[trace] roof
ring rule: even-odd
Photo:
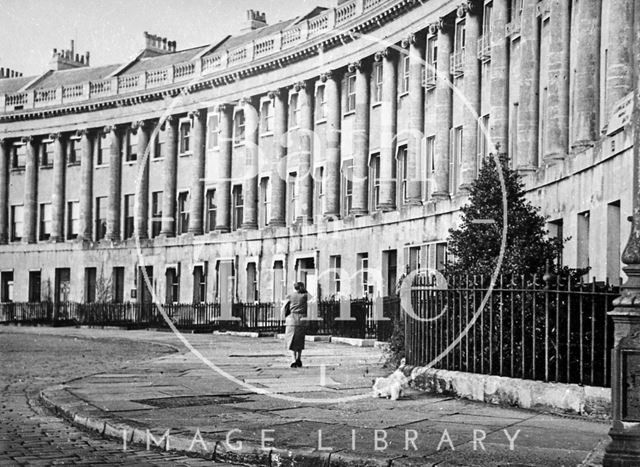
[[[115,72],[120,75],[136,74],[146,71],[165,68],[175,64],[188,62],[204,52],[208,54],[214,53],[220,49],[232,49],[284,30],[298,22],[319,15],[328,9],[321,7],[314,7],[304,15],[246,32],[237,36],[229,36],[220,42],[156,56],[142,58],[138,57],[130,62],[96,67],[84,67],[65,70],[44,72],[40,75],[25,77],[0,79],[0,94],[10,94],[15,93],[31,82],[29,89],[37,88],[44,89],[62,86],[69,86],[89,81],[97,81],[105,79]]]

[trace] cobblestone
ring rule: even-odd
[[[46,411],[37,401],[38,392],[46,387],[72,379],[121,367],[130,363],[143,361],[170,352],[168,348],[147,343],[114,339],[87,339],[37,334],[12,334],[9,327],[0,331],[0,372],[2,376],[0,416],[0,465],[122,465],[177,466],[220,465],[207,460],[154,451],[130,448],[124,453],[121,444],[80,430]]]

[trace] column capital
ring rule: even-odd
[[[401,41],[401,46],[404,48],[408,48],[411,44],[415,44],[416,42],[416,35],[412,33],[406,37],[406,38]]]
[[[456,11],[457,18],[462,18],[468,15],[476,13],[478,9],[474,1],[470,0],[467,0],[460,3]]]
[[[90,136],[92,132],[92,130],[88,128],[84,128],[76,130],[75,135],[78,137]]]
[[[379,62],[383,60],[383,59],[391,56],[391,49],[387,47],[379,51],[374,54],[374,61]]]
[[[347,68],[350,73],[352,73],[356,71],[363,71],[363,63],[361,60],[357,60],[359,61],[352,62],[348,64]]]
[[[319,77],[320,81],[324,83],[330,79],[332,79],[334,76],[335,72],[331,70],[330,70],[320,74]]]
[[[164,120],[160,120],[160,124],[161,130],[165,130],[168,124],[170,126],[177,124],[178,120],[177,117],[173,115],[168,115]]]
[[[276,90],[268,91],[267,93],[267,97],[272,100],[278,97],[280,97],[281,93],[282,92],[278,89]]]
[[[62,133],[60,132],[53,132],[55,133],[50,133],[47,137],[53,141],[54,141],[58,140],[62,138]]]
[[[294,84],[293,87],[296,92],[300,92],[302,90],[306,88],[306,82],[304,81],[299,81]]]
[[[113,132],[117,132],[118,129],[116,125],[105,125],[101,130],[101,131],[103,135],[107,135]]]
[[[21,138],[21,142],[25,144],[28,144],[34,141],[34,137],[30,135],[29,136],[25,136]],[[58,134],[59,136],[59,133]]]
[[[432,23],[429,27],[429,32],[441,34],[446,34],[452,31],[455,23],[454,24],[453,18],[449,17],[444,17],[439,17],[438,22]],[[436,31],[432,32],[431,30],[432,25]]]
[[[194,119],[199,119],[203,117],[204,115],[204,109],[196,109],[188,112],[188,117],[193,120]]]
[[[130,128],[134,132],[135,132],[139,129],[143,129],[143,130],[149,126],[150,122],[147,120],[139,120],[131,123]]]
[[[228,103],[221,103],[223,104],[218,104],[216,107],[217,112],[221,113],[225,113],[233,110],[233,105],[232,105]]]

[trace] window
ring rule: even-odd
[[[588,268],[590,264],[589,246],[590,240],[590,211],[586,211],[578,214],[577,233],[577,268]]]
[[[342,206],[342,215],[345,216],[349,214],[351,210],[352,206],[353,178],[353,160],[348,160],[343,163],[342,168],[342,181],[341,185],[342,201],[341,208]]]
[[[125,267],[113,267],[113,301],[116,303],[122,303],[124,300],[124,279]]]
[[[607,246],[606,259],[607,263],[606,267],[607,277],[614,284],[618,283],[620,279],[620,228],[621,226],[620,221],[621,217],[620,212],[620,200],[607,204]]]
[[[347,96],[346,107],[345,111],[346,113],[355,111],[356,103],[356,78],[355,74],[347,75],[346,82]]]
[[[124,196],[124,239],[132,238],[134,231],[134,194],[129,194]]]
[[[246,296],[246,300],[248,303],[255,302],[259,302],[258,287],[258,277],[255,262],[248,262],[246,269],[246,283],[247,287]]]
[[[81,160],[81,152],[78,146],[78,140],[75,138],[69,138],[67,142],[67,161],[69,165],[79,164]]]
[[[560,249],[557,256],[556,261],[556,265],[560,268],[563,264],[563,256],[562,252],[563,248],[563,219],[559,219],[557,220],[548,222],[547,226],[549,234],[548,235],[550,239],[555,239],[560,241]]]
[[[493,6],[492,2],[484,4],[483,24],[482,33],[485,38],[489,38],[491,33],[492,12]]]
[[[233,260],[218,260],[216,267],[217,271],[216,278],[216,300],[224,303],[233,301],[235,294],[235,266]]]
[[[97,272],[95,267],[86,267],[85,270],[85,290],[84,297],[86,303],[92,303],[96,301],[96,286]]]
[[[237,111],[234,117],[234,144],[240,144],[244,142],[245,134],[245,118],[244,111],[240,110],[241,111]]]
[[[383,67],[381,62],[377,62],[374,67],[374,89],[373,104],[382,102],[383,98]]]
[[[191,134],[191,122],[188,120],[184,120],[180,122],[179,141],[179,151],[180,155],[188,154],[191,150],[190,142]]]
[[[509,17],[511,22],[520,22],[522,14],[523,0],[511,0],[510,4],[510,8]]]
[[[368,296],[370,292],[369,287],[368,255],[368,253],[358,253],[357,257],[358,265],[357,263],[359,282],[357,290],[364,296]]]
[[[423,267],[421,250],[421,246],[412,246],[414,247],[409,247],[408,252],[409,253],[408,262],[409,270],[410,272],[417,271]]]
[[[153,192],[152,195],[151,220],[151,238],[157,237],[161,231],[163,213],[162,215],[163,192],[159,191],[160,192]]]
[[[297,173],[290,173],[287,182],[287,192],[288,218],[289,224],[295,223],[297,216],[296,208],[297,188],[296,184],[297,180]]]
[[[125,161],[130,162],[137,160],[137,151],[138,133],[131,129],[127,133],[127,144],[126,149]]]
[[[267,134],[273,132],[273,101],[270,99],[268,99],[263,101],[261,105],[260,122],[260,130],[261,134]]]
[[[106,237],[107,224],[106,218],[107,212],[107,197],[96,197],[95,222],[95,236],[96,242]]]
[[[24,169],[26,164],[26,155],[27,149],[26,144],[20,144],[22,145],[13,146],[12,151],[12,169]]]
[[[286,295],[286,287],[284,269],[283,261],[274,261],[273,286],[273,299],[274,303],[281,303]]]
[[[104,134],[99,134],[95,141],[96,157],[96,166],[104,166],[108,165],[108,161],[110,149],[110,140],[108,136]]]
[[[457,189],[460,183],[460,169],[462,165],[462,153],[463,131],[463,127],[459,126],[451,130],[452,133],[450,142],[451,144],[450,169],[450,190],[452,194],[457,192]]]
[[[316,169],[314,181],[314,215],[317,217],[321,217],[324,210],[325,195],[324,192],[324,167],[320,167]]]
[[[179,267],[175,266],[176,267],[170,267],[166,269],[166,303],[178,303],[180,299],[179,280],[180,276],[179,271]]]
[[[400,92],[401,94],[408,93],[409,89],[409,77],[410,73],[409,64],[409,57],[408,52],[401,54],[401,75]]]
[[[187,233],[188,229],[189,219],[189,192],[182,192],[178,194],[178,201],[177,205],[178,211],[178,235],[182,234]]]
[[[79,202],[75,201],[71,201],[67,203],[67,239],[74,239],[78,236],[80,228],[80,221]]]
[[[161,131],[159,128],[157,132],[151,133],[156,135],[153,141],[153,152],[152,159],[160,159],[164,157],[165,146],[166,138],[166,131]]]
[[[205,232],[211,232],[215,230],[216,225],[217,207],[215,198],[216,190],[214,189],[209,189],[206,193],[206,207]]]
[[[437,36],[431,36],[427,38],[426,57],[426,85],[435,85],[437,68]]]
[[[485,115],[478,118],[477,141],[477,150],[476,177],[478,176],[480,169],[485,158],[489,156],[491,150],[489,146],[489,139],[488,135],[489,129],[489,115]]]
[[[241,185],[237,185],[233,187],[232,194],[232,230],[236,230],[239,229],[242,223],[243,215],[243,194]]]
[[[40,210],[39,235],[39,240],[48,240],[50,237],[52,229],[52,207],[50,203],[45,204],[40,204]]]
[[[371,210],[374,211],[377,209],[380,201],[380,155],[378,154],[371,155],[369,169],[370,197],[369,206],[371,206]]]
[[[509,142],[510,148],[509,153],[511,166],[514,167],[518,158],[518,135],[519,113],[519,103],[515,102],[517,103],[513,103],[512,110],[509,127]]]
[[[11,207],[11,241],[20,241],[23,236],[23,228],[24,216],[23,205],[16,205]]]
[[[398,205],[402,204],[407,201],[408,177],[407,150],[407,146],[403,145],[398,148],[397,159],[397,172],[400,176],[400,183],[399,200]]]
[[[424,184],[423,193],[425,193],[425,197],[428,197],[433,189],[433,185],[435,178],[435,136],[431,136],[426,138],[425,143],[425,157],[426,161],[425,168]]]
[[[316,88],[315,104],[316,114],[316,120],[319,121],[323,120],[327,117],[326,110],[326,105],[325,86],[321,85]]]
[[[215,112],[208,115],[208,123],[207,127],[208,131],[207,149],[213,149],[219,146],[219,131],[220,133],[219,124],[219,113]]]
[[[297,128],[299,125],[299,116],[300,112],[299,103],[299,97],[298,93],[293,93],[290,95],[289,110],[289,128]]]
[[[341,255],[333,255],[329,257],[330,277],[330,294],[335,295],[339,294],[341,290]]]
[[[51,141],[44,142],[43,140],[40,150],[40,159],[39,163],[41,167],[51,167],[53,164],[53,145]]]
[[[204,265],[195,265],[193,272],[194,281],[193,294],[193,303],[206,303],[206,271]]]
[[[454,48],[454,52],[457,53],[461,52],[465,50],[466,36],[466,32],[465,21],[461,20],[456,23],[455,29]]]
[[[269,223],[270,216],[271,198],[271,186],[269,178],[265,177],[260,182],[260,227],[266,227]]]
[[[28,299],[29,303],[36,303],[41,302],[41,271],[29,271],[29,294]]]
[[[6,303],[7,302],[12,302],[13,300],[14,280],[13,271],[2,271],[0,274],[0,302]]]

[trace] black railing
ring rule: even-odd
[[[436,368],[537,380],[610,387],[610,354],[613,344],[613,324],[606,312],[613,308],[612,302],[619,295],[619,289],[608,284],[596,282],[586,283],[557,278],[546,282],[538,278],[512,277],[500,277],[491,291],[486,276],[448,278],[448,288],[439,288],[424,278],[417,278],[410,292],[413,314],[405,313],[405,345],[408,363],[419,365],[430,365]]]

